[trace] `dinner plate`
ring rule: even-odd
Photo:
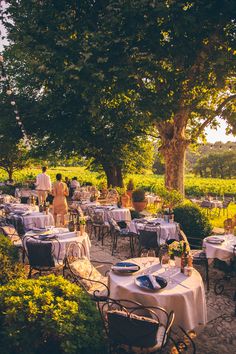
[[[155,290],[151,282],[148,275],[141,275],[143,276],[138,276],[135,280],[136,285],[141,288],[146,290],[153,291],[157,291],[162,289],[166,287],[168,283],[167,283],[166,279],[163,278],[158,276],[153,275],[157,283],[158,285],[159,283],[160,288],[156,289]]]
[[[128,262],[120,262],[118,263],[117,263],[113,266],[111,268],[113,271],[122,274],[131,274],[137,272],[139,269],[140,271],[140,266],[134,263]],[[136,267],[136,269],[131,269],[134,267]]]

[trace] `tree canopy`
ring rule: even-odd
[[[235,33],[236,27],[235,17],[236,3],[232,0],[213,0],[209,2],[202,0],[183,1],[179,0],[114,0],[48,1],[10,0],[4,16],[11,44],[7,54],[18,63],[18,70],[25,73],[27,92],[41,104],[41,113],[37,120],[28,122],[29,130],[59,149],[80,149],[96,159],[102,161],[104,169],[108,166],[109,173],[119,175],[124,165],[127,150],[131,152],[140,148],[139,139],[143,139],[146,133],[156,135],[156,129],[161,140],[160,149],[165,161],[165,182],[167,187],[184,191],[184,169],[186,148],[204,132],[204,128],[209,125],[216,126],[218,115],[227,120],[231,132],[236,133],[235,99],[236,39]]]

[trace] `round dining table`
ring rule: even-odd
[[[147,218],[138,219],[134,219],[130,222],[129,227],[130,231],[134,233],[139,233],[139,230],[143,230],[146,228],[151,228],[156,231],[160,238],[160,243],[162,244],[166,243],[167,240],[172,239],[179,241],[179,227],[178,223],[174,222],[168,222],[163,219],[164,218],[159,218],[145,217]]]
[[[78,247],[80,254],[78,255],[80,258],[85,257],[90,259],[90,253],[91,243],[88,234],[85,232],[81,235],[78,236],[76,232],[71,232],[66,228],[52,228],[46,233],[49,233],[45,236],[45,240],[39,238],[42,237],[43,233],[40,235],[33,230],[26,233],[23,239],[24,248],[25,248],[27,239],[33,242],[37,242],[39,239],[42,244],[42,242],[53,242],[53,251],[55,259],[62,262],[64,259],[69,245],[75,246],[77,244],[82,247]],[[73,252],[73,248],[69,251]],[[48,236],[48,241],[47,239]]]
[[[216,258],[220,260],[228,262],[233,258],[234,246],[236,247],[236,237],[232,234],[228,234],[230,235],[214,235],[207,237],[203,240],[203,245],[205,248],[206,255],[208,259],[212,259]],[[221,242],[219,244],[217,241],[218,238]],[[214,244],[214,240],[216,240],[215,242]]]
[[[191,330],[202,324],[206,324],[207,318],[207,312],[204,285],[200,274],[194,269],[191,276],[186,276],[180,272],[180,269],[176,267],[171,267],[171,269],[167,270],[161,266],[158,258],[150,257],[145,257],[126,260],[140,266],[140,270],[132,274],[127,274],[116,272],[111,270],[109,274],[109,280],[110,298],[118,300],[126,299],[138,302],[145,306],[160,306],[169,312],[174,310],[175,316],[175,324],[181,326],[186,330]],[[142,288],[136,284],[136,278],[144,274],[148,274],[157,275],[166,279],[168,282],[166,287],[158,290],[147,290]]]

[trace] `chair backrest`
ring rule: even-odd
[[[201,202],[200,206],[203,208],[211,208],[212,206],[210,201],[205,200]]]
[[[155,228],[153,228],[146,226],[142,231],[140,228],[139,233],[139,246],[142,248],[149,249],[154,248],[159,248],[160,244],[160,229],[155,226]]]
[[[108,337],[113,344],[117,345],[121,344],[135,347],[147,348],[152,347],[157,344],[157,334],[160,324],[163,328],[163,332],[162,343],[158,343],[162,348],[169,334],[169,332],[174,320],[174,314],[172,311],[169,315],[167,311],[160,307],[146,307],[137,302],[128,300],[116,300],[107,298],[106,302],[98,302],[98,308]]]
[[[223,208],[227,208],[228,207],[232,200],[231,198],[225,198],[222,204]]]
[[[33,268],[50,268],[55,267],[55,263],[53,253],[53,247],[52,242],[46,241],[42,242],[37,240],[32,240],[28,239],[27,241],[26,239],[26,246],[27,254],[30,266]]]
[[[125,311],[116,310],[112,310],[107,313],[108,320],[109,334],[110,339],[116,344],[124,344],[124,345],[140,347],[144,348],[151,347],[155,345],[157,340],[157,333],[159,326],[159,321],[155,320],[149,318],[136,315]]]
[[[92,222],[98,224],[104,224],[104,212],[102,211],[97,211],[99,212],[95,212],[95,213],[92,217]]]
[[[121,230],[121,228],[115,220],[110,216],[108,216],[108,222],[110,226],[111,231],[113,231],[120,232]]]

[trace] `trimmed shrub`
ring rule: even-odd
[[[34,279],[19,279],[11,282],[4,286],[0,287],[0,342],[1,354],[62,354],[66,353],[75,354],[97,354],[106,353],[102,323],[98,312],[95,305],[92,301],[82,289],[76,285],[71,283],[63,278],[52,275]]]
[[[0,285],[6,284],[8,282],[13,279],[15,279],[21,277],[25,277],[25,274],[24,267],[19,263],[18,250],[5,235],[0,235]]]
[[[14,196],[15,194],[15,186],[9,185],[2,185],[4,186],[0,186],[0,192],[1,190],[3,194],[6,194]]]
[[[210,235],[212,231],[212,225],[211,225],[208,217],[201,211],[199,207],[190,203],[186,203],[178,206],[174,209],[174,213],[175,221],[179,223],[187,237],[193,237],[197,238],[202,239]]]

